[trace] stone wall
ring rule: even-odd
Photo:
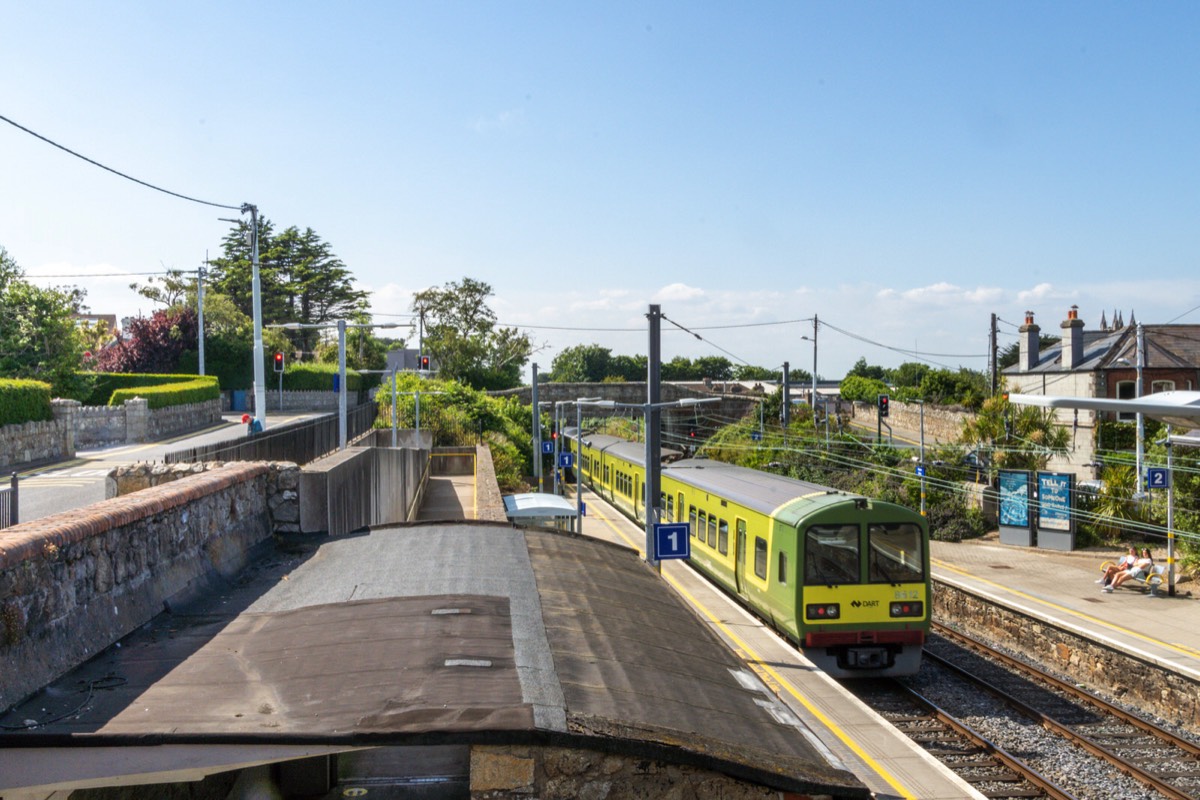
[[[30,422],[0,426],[0,468],[75,457],[75,413],[79,405],[76,401],[54,400],[52,404],[54,419],[49,421]]]
[[[927,404],[924,409],[924,429],[926,446],[938,443],[953,443],[958,441],[964,422],[973,417],[974,413],[957,406],[942,406]],[[922,430],[921,403],[903,403],[892,399],[889,403],[889,416],[885,421],[894,428],[916,436]],[[856,402],[852,404],[854,417],[857,422],[874,426],[877,419],[877,406],[873,403]]]
[[[52,401],[54,420],[10,425],[0,427],[0,468],[73,458],[77,450],[119,444],[146,442],[221,422],[221,401],[217,399],[186,405],[150,410],[146,399],[134,398],[119,406],[83,406],[77,401],[60,399]]]
[[[933,614],[937,621],[985,641],[1020,653],[1034,663],[1050,665],[1077,682],[1103,691],[1129,704],[1200,731],[1200,683],[1151,661],[1088,639],[1068,629],[996,604],[988,599],[948,584],[937,582],[933,593]]]
[[[476,746],[471,747],[470,766],[470,797],[474,800],[500,800],[504,798],[604,798],[608,800],[636,800],[673,797],[724,798],[728,800],[765,800],[798,795],[786,794],[765,785],[701,767],[670,763],[645,757],[636,757],[575,748],[518,746]]]
[[[122,466],[110,471],[106,479],[106,498],[113,498],[207,472],[225,466],[225,462],[170,463],[140,463]],[[300,467],[293,462],[266,462],[269,471],[266,483],[266,499],[272,532],[282,534],[299,533],[299,496],[298,491]]]
[[[158,614],[168,600],[195,590],[213,575],[232,577],[247,564],[252,548],[269,537],[273,528],[269,500],[286,495],[295,465],[273,467],[264,463],[237,463],[174,479],[130,494],[18,525],[0,532],[0,676],[0,708],[6,708],[108,646]]]

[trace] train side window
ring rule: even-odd
[[[691,534],[693,538],[699,536],[699,531],[697,523],[697,509],[693,506],[689,506],[689,519]]]
[[[786,584],[787,580],[787,553],[781,550],[778,554],[778,580],[780,584]]]
[[[761,537],[755,537],[754,564],[754,571],[756,576],[765,580],[767,577],[767,543],[765,539]]]
[[[673,522],[673,497],[667,494],[661,494],[661,504],[664,509],[666,521]]]
[[[715,515],[710,515],[708,519],[707,530],[707,542],[710,547],[715,549],[717,544],[716,536],[717,526],[717,519]]]
[[[718,551],[723,555],[728,554],[728,539],[729,527],[727,521],[720,519],[718,525]]]
[[[860,582],[859,560],[859,526],[852,524],[839,525],[813,525],[806,530],[804,540],[804,584],[809,585],[829,585],[851,583],[856,584]]]
[[[705,542],[705,533],[707,526],[707,515],[705,511],[701,510],[698,513],[698,521],[697,525],[699,532],[699,538],[701,542]]]
[[[923,582],[924,578],[924,559],[922,530],[918,525],[909,523],[876,524],[868,525],[868,577],[870,582],[893,583]]]

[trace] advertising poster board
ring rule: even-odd
[[[999,470],[999,533],[1001,543],[1022,546],[1030,546],[1034,544],[1033,537],[1032,516],[1030,512],[1032,491],[1031,472],[1023,470]]]
[[[1037,538],[1038,546],[1049,549],[1070,551],[1074,549],[1075,541],[1075,518],[1073,513],[1074,481],[1075,476],[1069,473],[1038,472],[1038,505]]]

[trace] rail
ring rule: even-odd
[[[333,413],[310,419],[279,426],[260,433],[254,433],[217,443],[174,451],[164,457],[164,463],[192,463],[206,461],[288,461],[303,465],[334,452],[339,447],[338,414]],[[347,411],[347,437],[352,440],[372,428],[377,415],[377,406],[369,401]]]
[[[11,477],[10,485],[6,487],[0,487],[0,530],[17,524],[19,520],[19,506],[18,501],[19,497],[18,476],[15,471]]]

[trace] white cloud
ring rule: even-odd
[[[697,298],[705,296],[705,290],[696,287],[692,287],[682,283],[674,283],[663,287],[653,294],[653,300],[657,302],[682,301],[693,300]]]

